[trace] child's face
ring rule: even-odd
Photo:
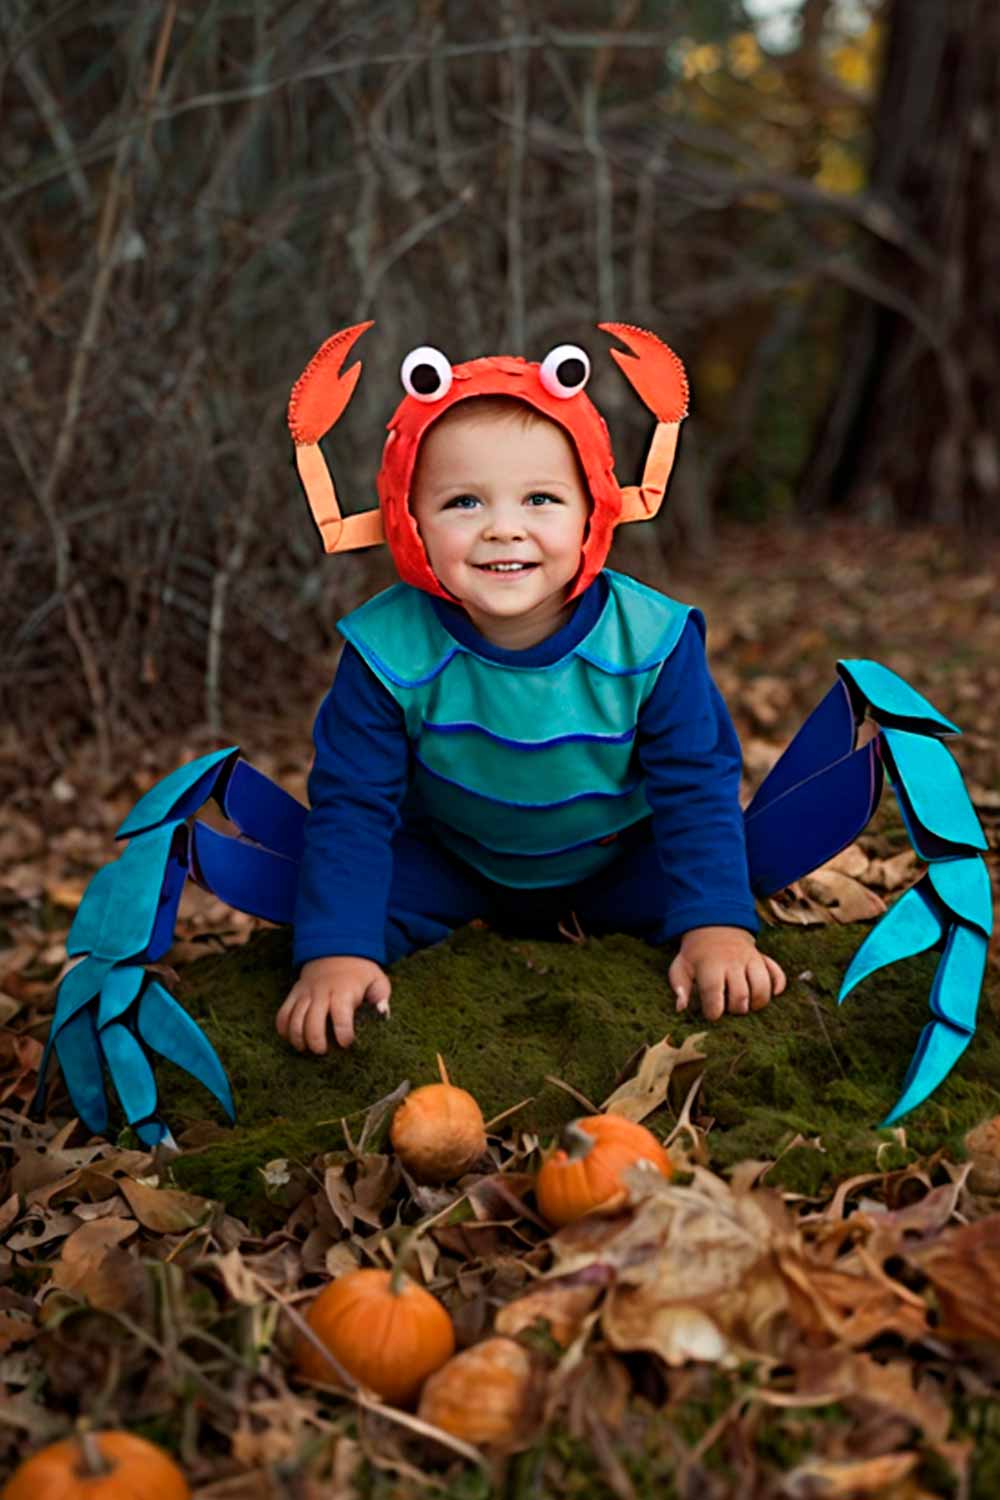
[[[539,640],[558,625],[568,586],[578,572],[590,504],[569,438],[551,421],[525,422],[518,416],[485,415],[433,426],[423,440],[409,500],[433,572],[444,587],[459,600],[480,632],[490,638],[518,620],[521,640],[527,632]],[[499,570],[497,564],[517,565]]]

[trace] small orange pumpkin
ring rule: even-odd
[[[614,1114],[603,1114],[578,1119],[565,1127],[562,1137],[563,1145],[549,1156],[537,1174],[535,1185],[536,1200],[543,1216],[556,1227],[566,1225],[599,1207],[610,1207],[626,1198],[621,1182],[622,1172],[642,1162],[669,1178],[673,1171],[669,1155],[652,1133],[643,1126]]]
[[[32,1455],[19,1466],[4,1488],[0,1500],[125,1500],[140,1496],[147,1500],[190,1500],[191,1491],[182,1472],[165,1452],[146,1440],[123,1430],[86,1433],[56,1442]]]
[[[310,1307],[305,1321],[346,1373],[393,1404],[403,1405],[413,1400],[427,1376],[444,1364],[455,1350],[455,1335],[450,1315],[433,1295],[399,1272],[398,1266],[393,1272],[376,1269],[360,1269],[341,1276],[324,1289]],[[338,1384],[336,1368],[300,1333],[292,1356],[304,1378],[328,1384]]]
[[[403,1165],[417,1181],[426,1184],[438,1184],[458,1178],[482,1155],[486,1147],[485,1125],[479,1105],[470,1093],[451,1084],[443,1061],[439,1054],[438,1062],[442,1083],[423,1086],[410,1093],[395,1112],[390,1130],[390,1142]]]
[[[418,1417],[470,1443],[509,1446],[523,1438],[537,1412],[539,1385],[530,1353],[510,1337],[492,1337],[468,1348],[452,1358],[426,1381],[421,1394]]]

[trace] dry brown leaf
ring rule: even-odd
[[[140,1264],[135,1257],[120,1248],[122,1242],[137,1232],[137,1224],[132,1220],[106,1218],[83,1225],[70,1236],[63,1247],[61,1259],[54,1268],[52,1279],[56,1286],[85,1298],[92,1306],[106,1310],[121,1310],[134,1300],[144,1279]]]
[[[761,674],[746,681],[741,687],[739,693],[739,702],[752,716],[759,727],[766,729],[774,727],[791,703],[792,689],[787,680],[773,675]]]
[[[598,1276],[612,1272],[615,1279],[601,1314],[602,1327],[612,1347],[646,1349],[659,1354],[669,1364],[691,1359],[732,1362],[743,1353],[773,1352],[779,1342],[789,1293],[771,1255],[776,1245],[797,1243],[794,1226],[778,1195],[765,1190],[741,1192],[706,1170],[696,1166],[691,1184],[682,1186],[659,1177],[646,1181],[649,1174],[629,1173],[625,1181],[638,1198],[631,1212],[606,1222],[603,1232],[580,1233],[578,1224],[551,1237],[556,1273]]]
[[[20,1212],[20,1201],[18,1195],[14,1192],[4,1203],[0,1204],[0,1238],[4,1235],[17,1219]]]
[[[146,1228],[161,1233],[177,1233],[196,1227],[208,1218],[215,1206],[212,1200],[175,1190],[152,1187],[132,1178],[124,1177],[117,1184],[139,1222]]]
[[[907,1421],[922,1432],[928,1441],[939,1443],[947,1439],[951,1421],[951,1410],[938,1383],[929,1379],[919,1382],[919,1365],[909,1360],[878,1361],[866,1353],[835,1348],[811,1350],[797,1365],[796,1394],[818,1403],[859,1397]]]
[[[620,1115],[633,1122],[640,1122],[662,1104],[666,1098],[674,1071],[680,1066],[706,1060],[700,1045],[706,1033],[702,1032],[688,1036],[679,1048],[673,1046],[668,1037],[646,1048],[634,1077],[627,1080],[604,1101],[602,1109],[608,1113]]]
[[[30,1099],[34,1092],[39,1066],[44,1049],[42,1043],[27,1035],[17,1035],[5,1029],[0,1036],[0,1103],[12,1098]]]
[[[856,1461],[832,1461],[812,1459],[790,1471],[782,1482],[782,1492],[789,1496],[812,1500],[859,1500],[874,1495],[882,1500],[903,1500],[893,1489],[914,1472],[919,1460],[917,1452],[904,1452]]]
[[[857,880],[864,880],[871,864],[869,857],[858,843],[852,843],[842,850],[825,864],[823,868],[846,875]]]
[[[328,1275],[335,1277],[356,1269],[359,1263],[358,1252],[353,1249],[351,1245],[345,1242],[341,1242],[331,1246],[327,1251],[325,1258],[325,1268]]]
[[[23,997],[20,998],[8,993],[0,986],[0,1026],[5,1026],[23,1009],[26,1002]]]
[[[736,1365],[738,1359],[731,1343],[707,1307],[657,1298],[655,1287],[630,1288],[617,1289],[609,1299],[601,1317],[601,1326],[610,1346],[619,1351],[645,1351],[655,1353],[669,1365],[679,1366],[690,1360],[714,1364]]]
[[[789,1290],[791,1315],[802,1331],[812,1339],[837,1340],[852,1348],[862,1348],[877,1337],[893,1333],[910,1342],[925,1338],[929,1332],[925,1306],[904,1288],[895,1289],[886,1275],[874,1277],[863,1268],[851,1270],[810,1265],[800,1257],[780,1251],[779,1262]]]
[[[255,1306],[260,1303],[264,1295],[259,1282],[246,1263],[238,1248],[234,1248],[224,1254],[215,1257],[214,1262],[220,1273],[227,1292],[240,1305]]]
[[[89,883],[89,877],[69,877],[56,875],[45,880],[45,893],[52,905],[74,913],[78,908]]]
[[[885,902],[875,893],[850,876],[835,870],[827,865],[804,877],[800,883],[807,896],[820,903],[831,911],[836,921],[843,924],[874,919],[887,911]]]
[[[52,1210],[32,1209],[27,1212],[6,1239],[6,1246],[17,1254],[51,1244],[55,1239],[63,1239],[80,1227],[81,1221],[75,1214],[60,1213]]]
[[[836,920],[829,909],[806,893],[799,881],[794,883],[769,897],[767,904],[772,914],[781,922],[789,925],[808,926],[829,925]]]
[[[604,1289],[600,1284],[566,1283],[548,1280],[537,1284],[532,1290],[501,1307],[495,1318],[496,1331],[513,1337],[542,1319],[547,1323],[551,1337],[560,1345],[568,1346],[577,1335],[585,1317],[591,1310]]]
[[[36,1337],[40,1331],[31,1319],[24,1314],[18,1315],[0,1312],[0,1355],[4,1354],[12,1347],[30,1341]]]
[[[940,1319],[937,1331],[945,1338],[976,1342],[1000,1343],[1000,1214],[995,1214],[959,1228],[946,1230],[935,1242],[910,1254],[909,1258],[931,1281],[939,1303]]]
[[[1000,1115],[996,1115],[979,1124],[967,1133],[964,1139],[964,1145],[972,1166],[969,1178],[970,1189],[975,1193],[992,1196],[1000,1195]]]
[[[888,892],[894,892],[914,882],[921,867],[920,859],[912,849],[906,849],[895,855],[885,859],[872,861],[867,883]]]

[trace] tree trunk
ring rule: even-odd
[[[802,487],[802,508],[810,512],[845,505],[881,517],[962,525],[972,530],[995,526],[1000,487],[1000,452],[996,421],[1000,400],[1000,155],[995,148],[1000,122],[1000,7],[992,0],[890,0],[884,80],[877,113],[871,194],[903,232],[891,229],[872,253],[873,297],[857,309],[839,384]]]

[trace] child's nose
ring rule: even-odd
[[[488,511],[484,528],[484,535],[487,539],[502,540],[509,540],[525,536],[525,520],[520,506],[493,505]]]

